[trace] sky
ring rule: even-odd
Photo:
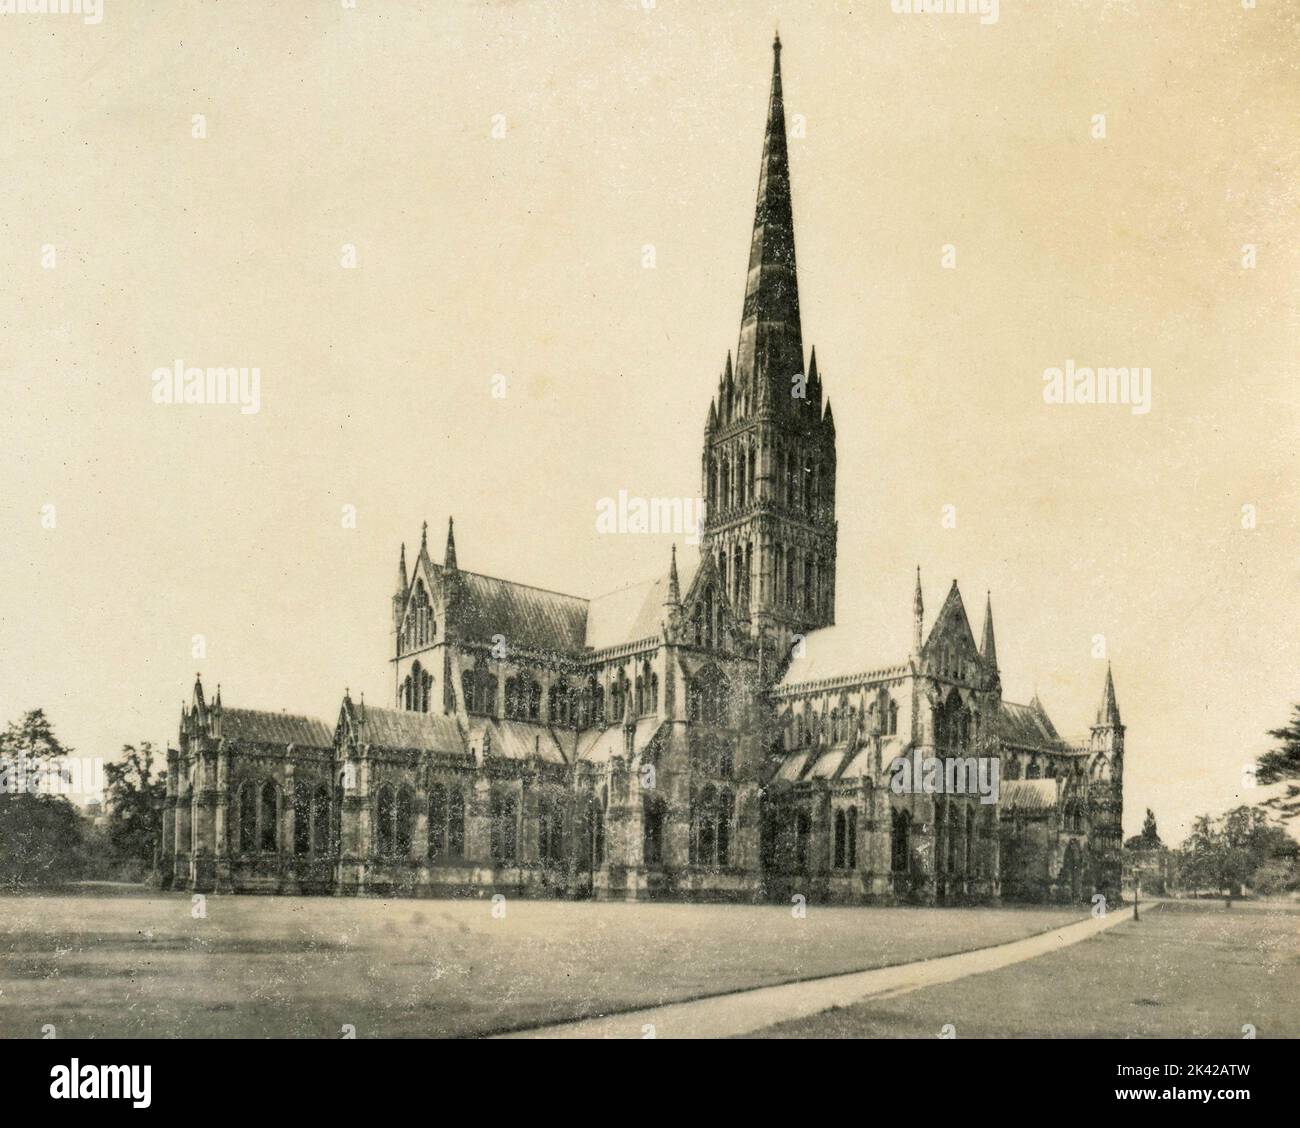
[[[864,633],[907,631],[918,564],[932,616],[956,577],[976,631],[991,591],[1005,698],[1040,697],[1064,735],[1085,735],[1110,661],[1127,732],[1125,832],[1153,807],[1165,839],[1178,840],[1193,816],[1255,799],[1242,774],[1300,698],[1297,496],[1300,83],[1295,56],[1300,9],[1275,2],[1002,2],[995,24],[966,15],[896,15],[887,0],[662,0],[300,3],[106,2],[100,24],[60,15],[0,15],[0,59],[18,96],[0,138],[0,527],[0,722],[39,705],[80,755],[113,757],[125,742],[171,743],[196,672],[231,705],[335,717],[344,690],[389,704],[391,605],[400,542],[414,552],[425,520],[436,559],[453,513],[461,567],[589,597],[663,570],[674,536],[597,533],[599,498],[695,495],[707,403],[738,332],[775,30],[780,28],[805,347],[813,345],[838,428],[838,613]],[[1067,364],[1151,368],[1151,408],[1044,402],[1044,371]],[[260,407],[155,403],[152,373],[176,363],[259,369]]]

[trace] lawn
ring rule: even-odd
[[[1128,922],[1064,950],[1003,969],[888,999],[873,1000],[768,1028],[757,1037],[937,1037],[945,1024],[955,1025],[957,1037],[1086,1038],[1242,1038],[1245,1025],[1254,1026],[1257,1038],[1300,1036],[1300,908],[1236,906],[1226,911],[1222,901],[1167,904],[1143,910],[1140,922]]]
[[[508,901],[504,918],[495,919],[486,900],[393,900],[334,898],[208,897],[206,919],[193,919],[189,895],[156,893],[112,896],[90,891],[83,895],[0,897],[0,1037],[40,1037],[43,1025],[54,1024],[59,1037],[336,1037],[350,1024],[358,1037],[474,1035],[953,953],[1032,935],[1083,916],[1082,910],[1042,908],[957,909],[809,907],[806,919],[794,919],[787,907]]]

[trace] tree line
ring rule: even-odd
[[[42,708],[27,712],[0,733],[0,889],[12,891],[54,886],[80,880],[145,881],[151,872],[161,827],[161,807],[166,785],[164,771],[155,770],[156,753],[150,742],[124,746],[120,760],[103,764],[102,824],[71,801],[67,793],[72,784],[84,789],[89,773],[69,771],[75,752],[60,741]]]

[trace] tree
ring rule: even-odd
[[[1163,849],[1163,844],[1157,831],[1156,820],[1152,810],[1147,808],[1141,833],[1126,840],[1124,844],[1127,850],[1144,850]]]
[[[51,885],[80,878],[84,869],[83,822],[79,812],[65,797],[42,793],[71,751],[60,743],[42,709],[36,708],[10,724],[0,736],[0,885],[18,889],[35,885]]]
[[[1260,784],[1270,784],[1293,778],[1300,778],[1300,705],[1295,705],[1293,718],[1286,727],[1268,731],[1268,735],[1281,743],[1279,747],[1264,753],[1257,761],[1257,779]]]
[[[1291,780],[1300,780],[1300,705],[1296,705],[1290,723],[1285,727],[1268,731],[1268,735],[1279,742],[1279,746],[1262,754],[1257,761],[1257,782],[1264,785],[1282,782],[1287,782],[1285,793],[1265,800],[1262,805],[1276,810],[1283,818],[1288,819],[1300,814],[1300,783],[1292,783]]]
[[[18,794],[0,797],[0,886],[18,889],[33,886],[58,884],[79,878],[84,870],[83,821],[77,808],[65,798],[45,795]]]
[[[19,791],[32,792],[39,790],[42,782],[60,770],[59,763],[74,751],[62,745],[54,733],[52,725],[40,707],[27,712],[18,720],[10,723],[0,737],[0,776],[8,776],[0,790],[12,794]]]
[[[1159,848],[1163,845],[1158,834],[1155,815],[1151,809],[1147,808],[1140,837],[1145,848]]]
[[[154,773],[155,752],[151,743],[146,740],[138,746],[124,745],[122,760],[104,766],[108,815],[108,840],[115,860],[126,876],[141,877],[153,864],[155,847],[161,832],[161,805],[166,789],[165,772]]]
[[[1265,873],[1265,884],[1276,883],[1278,866],[1272,864],[1281,861],[1283,869],[1292,864],[1297,852],[1297,845],[1281,827],[1271,822],[1265,812],[1255,807],[1240,806],[1215,819],[1205,814],[1195,820],[1191,833],[1179,854],[1179,871],[1182,884],[1196,891],[1226,892],[1230,896],[1239,896],[1244,886],[1255,886],[1257,874]]]

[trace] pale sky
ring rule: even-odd
[[[0,57],[12,95],[1,135],[0,482],[0,722],[40,705],[82,755],[114,755],[124,742],[171,743],[196,671],[232,705],[334,716],[345,687],[391,705],[390,604],[401,540],[414,552],[425,519],[437,559],[453,512],[461,567],[589,597],[662,569],[673,537],[596,535],[599,497],[694,495],[708,398],[738,329],[776,25],[782,36],[791,164],[805,346],[814,345],[838,426],[839,617],[905,624],[918,563],[932,616],[955,576],[977,630],[991,588],[1005,697],[1024,702],[1037,690],[1063,734],[1086,733],[1106,671],[1092,640],[1103,634],[1127,728],[1126,832],[1153,806],[1166,839],[1178,839],[1192,815],[1246,801],[1241,772],[1300,698],[1297,528],[1300,8],[1276,1],[1001,3],[999,18],[894,15],[887,0],[422,3],[107,2],[97,27],[68,16],[0,15]],[[176,361],[261,368],[261,410],[153,403],[150,373]],[[1150,367],[1153,408],[1044,404],[1042,372],[1066,364]]]

